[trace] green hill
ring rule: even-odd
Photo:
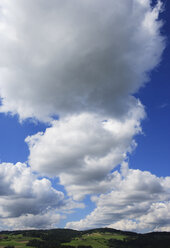
[[[166,232],[157,232],[145,234],[139,234],[132,232],[128,232],[107,228],[98,228],[100,229],[95,229],[83,231],[79,231],[68,229],[58,229],[44,230],[10,231],[6,231],[0,232],[0,248],[30,248],[34,247],[37,248],[170,248],[170,233]]]

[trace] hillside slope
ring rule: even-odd
[[[95,229],[83,231],[79,231],[68,229],[58,229],[44,230],[8,231],[4,231],[0,232],[0,248],[6,248],[4,247],[13,248],[33,248],[31,247],[40,248],[102,248],[161,248],[170,248],[170,233],[166,232],[157,232],[145,234],[139,234],[132,232],[127,232],[113,229],[109,228],[98,228],[100,229]]]

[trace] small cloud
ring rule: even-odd
[[[170,104],[168,103],[164,103],[162,104],[157,108],[161,109],[164,109],[170,106]]]

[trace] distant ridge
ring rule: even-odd
[[[118,230],[110,228],[98,228],[80,231],[69,229],[56,228],[58,229],[52,229],[26,230],[0,231],[0,248],[18,248],[16,247],[23,248],[34,248],[32,247],[39,248],[161,248],[170,248],[170,232],[152,232],[143,234],[127,231]]]
[[[43,229],[39,229],[17,230],[4,230],[0,231],[0,234],[4,234],[13,233],[17,234],[31,232],[49,232],[53,231],[58,232],[60,233],[61,231],[68,232],[74,232],[86,234],[91,233],[98,232],[107,233],[105,232],[121,234],[132,235],[151,235],[160,234],[158,235],[166,234],[170,233],[170,232],[161,231],[163,232],[158,231],[145,233],[140,233],[129,231],[125,231],[111,228],[105,227],[103,228],[97,228],[82,230],[77,230],[66,228],[61,228]]]

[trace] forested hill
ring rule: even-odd
[[[144,234],[138,234],[133,232],[129,232],[117,230],[109,228],[101,228],[97,229],[93,229],[84,231],[79,231],[68,229],[62,229],[40,230],[29,230],[7,231],[0,231],[0,248],[33,248],[31,247],[40,248],[102,248],[161,248],[170,248],[170,233],[166,232],[156,232]]]

